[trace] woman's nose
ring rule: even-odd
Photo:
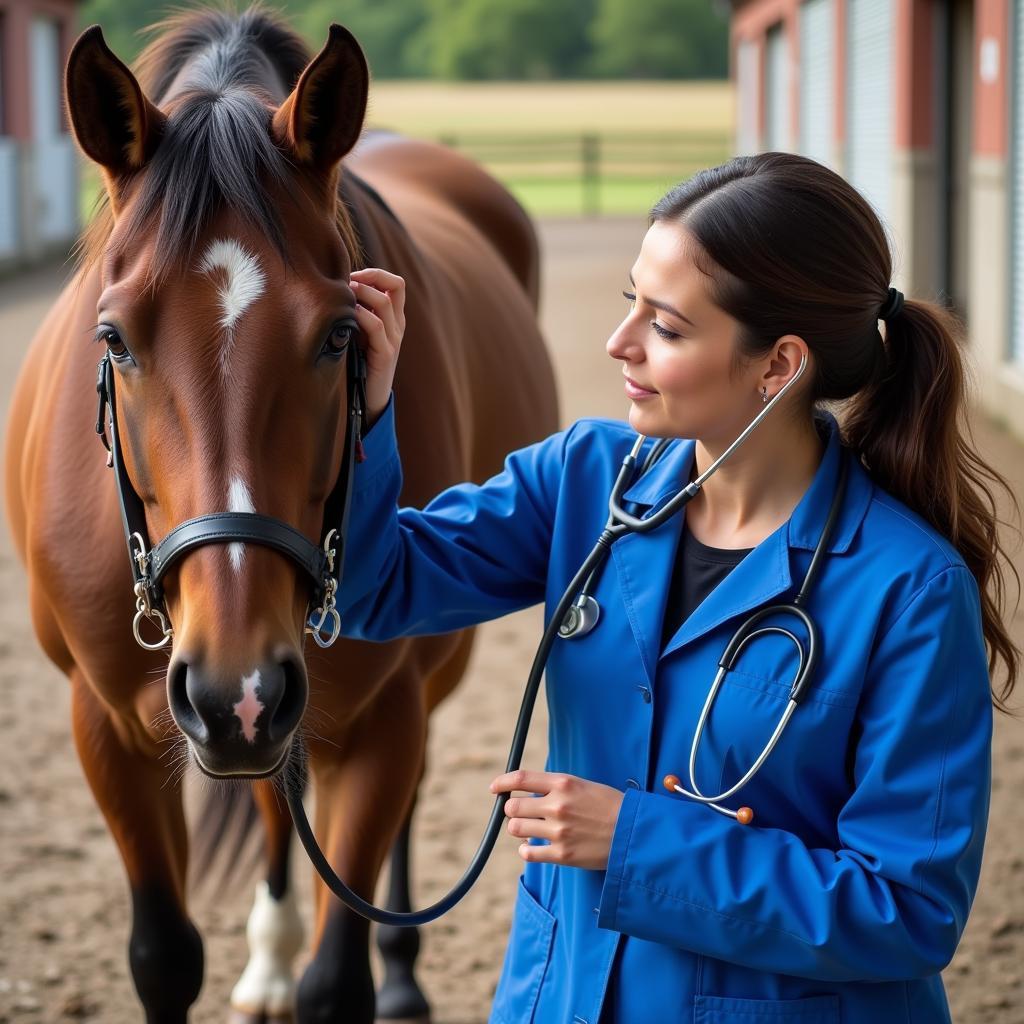
[[[643,346],[638,335],[634,317],[631,313],[620,324],[609,338],[606,344],[606,350],[612,358],[636,362],[643,361]]]

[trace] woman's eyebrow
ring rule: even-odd
[[[651,306],[666,312],[672,315],[688,324],[692,327],[697,327],[692,321],[680,312],[670,305],[662,301],[645,297],[645,301]],[[635,288],[635,282],[631,270],[628,274],[631,285]]]

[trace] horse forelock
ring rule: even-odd
[[[257,1],[240,13],[227,3],[221,10],[215,7],[180,11],[149,26],[145,31],[153,37],[134,63],[133,69],[143,90],[159,104],[165,100],[168,90],[181,70],[195,53],[216,44],[227,47],[234,58],[242,61],[233,73],[244,78],[251,70],[244,64],[247,52],[257,52],[276,69],[284,94],[293,88],[312,55],[304,40],[283,22],[278,14]]]
[[[221,211],[231,210],[243,216],[289,265],[282,214],[274,202],[282,196],[293,200],[295,167],[270,134],[272,111],[285,98],[311,57],[304,41],[259,3],[242,13],[212,9],[183,11],[155,24],[149,31],[161,33],[143,50],[134,67],[143,90],[167,109],[168,125],[150,163],[121,185],[134,193],[119,222],[118,244],[125,248],[156,230],[146,282],[154,288],[174,269],[188,265],[203,232]],[[76,247],[80,271],[93,267],[107,250],[115,223],[106,192]],[[343,201],[336,202],[336,222],[353,267],[360,257],[355,231]]]

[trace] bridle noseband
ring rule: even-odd
[[[106,465],[114,469],[122,521],[132,569],[136,599],[133,632],[138,643],[149,651],[163,648],[174,636],[166,611],[161,581],[169,569],[190,551],[202,545],[240,542],[262,544],[284,554],[305,571],[311,582],[311,601],[319,618],[314,626],[304,627],[322,649],[332,645],[340,633],[340,617],[334,602],[342,574],[351,499],[354,463],[363,461],[361,438],[365,426],[366,406],[365,391],[366,371],[365,356],[354,338],[348,350],[348,419],[345,449],[337,481],[326,501],[321,543],[318,547],[292,526],[271,516],[245,512],[218,512],[195,517],[176,526],[154,546],[150,546],[143,503],[130,481],[122,458],[114,386],[114,373],[109,351],[99,361],[96,385],[98,400],[96,430],[109,454]],[[155,622],[163,634],[160,642],[147,642],[139,632],[143,617]],[[110,440],[106,434],[104,411],[109,408]],[[328,622],[331,630],[325,640],[322,631]]]

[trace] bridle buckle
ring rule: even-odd
[[[319,614],[319,619],[314,626],[306,626],[305,632],[312,635],[315,642],[323,649],[330,647],[337,639],[340,634],[341,623],[339,614],[335,606],[335,596],[338,584],[336,579],[332,576],[326,576],[324,582],[324,597],[323,604],[314,610],[314,615]],[[329,617],[331,621],[331,632],[326,640],[323,639],[322,629]]]
[[[142,579],[135,584],[134,591],[137,597],[136,610],[132,625],[134,637],[142,647],[148,650],[159,650],[166,646],[173,637],[173,629],[160,609],[151,607],[149,598],[149,594],[146,580]],[[141,622],[144,617],[156,623],[163,635],[160,641],[156,643],[147,642],[142,636],[140,630]]]

